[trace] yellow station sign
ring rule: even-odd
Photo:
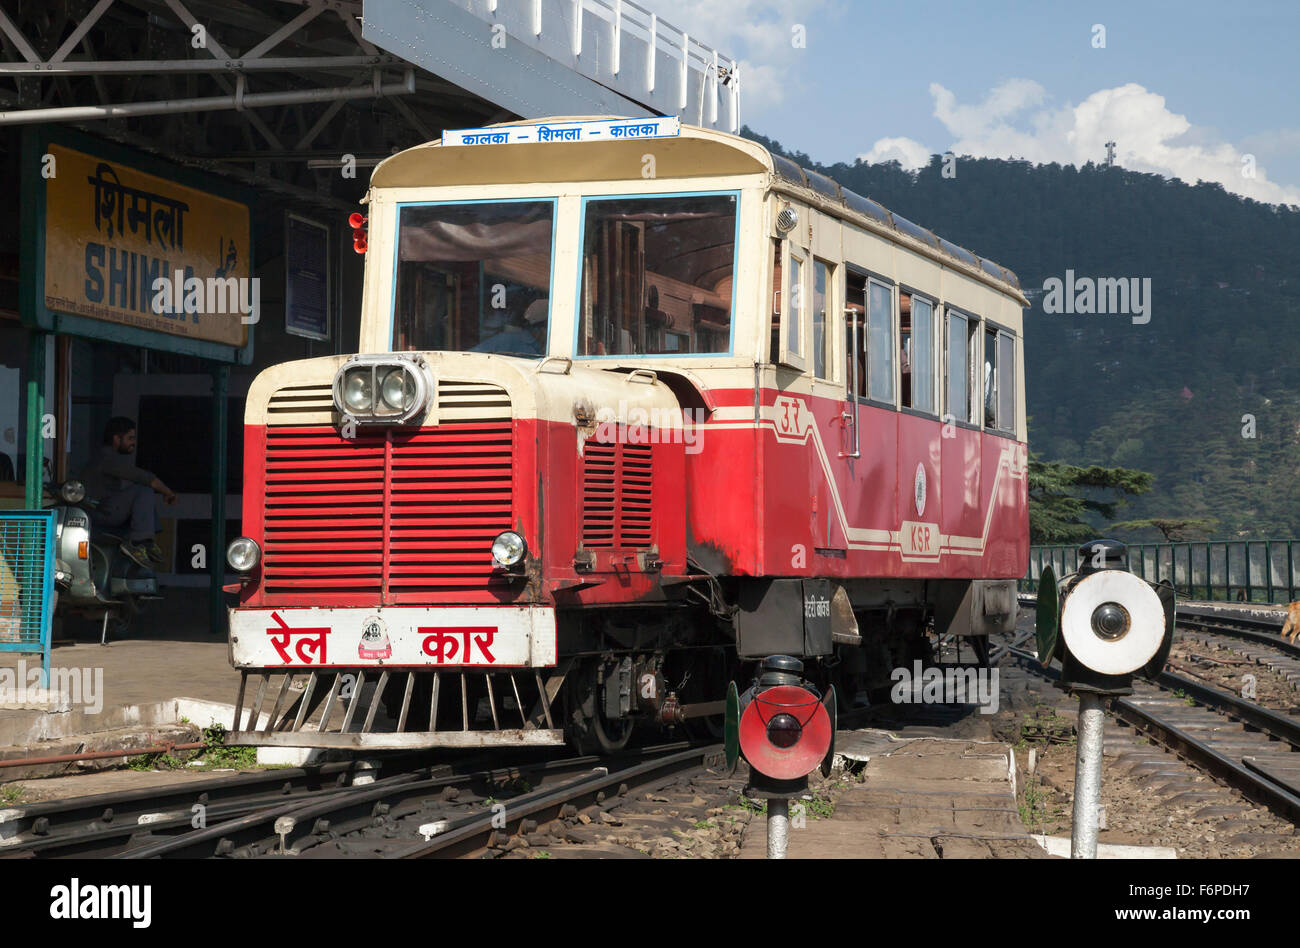
[[[245,346],[249,326],[256,318],[257,288],[251,279],[249,209],[245,205],[52,143],[45,160],[52,173],[45,181],[45,305],[48,310],[239,347]]]

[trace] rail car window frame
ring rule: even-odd
[[[976,315],[952,306],[945,306],[943,325],[943,355],[944,379],[943,420],[968,429],[982,430],[981,422],[983,417],[982,385],[975,385],[981,376],[978,370],[982,365],[980,346],[982,335],[980,331],[982,319]],[[964,417],[958,417],[952,408],[953,382],[952,334],[955,321],[960,321],[964,328],[963,339],[965,350],[963,384],[966,399]]]
[[[898,312],[897,283],[868,273],[865,291],[865,331],[862,343],[865,347],[866,381],[866,402],[896,409],[898,402]],[[873,306],[873,285],[887,295],[883,313]],[[877,383],[888,385],[888,392],[882,397],[873,390]],[[888,339],[882,339],[875,331],[878,325],[888,330]],[[879,365],[875,362],[879,358],[885,360],[886,364]]]
[[[735,356],[736,347],[738,284],[737,278],[740,264],[742,205],[742,189],[722,189],[694,191],[658,191],[580,195],[577,209],[578,225],[576,244],[576,276],[574,284],[574,305],[572,343],[572,359],[577,360],[705,359],[725,359]],[[731,295],[728,313],[728,341],[726,350],[691,352],[674,351],[589,354],[581,352],[582,338],[588,208],[594,202],[643,201],[692,197],[730,197],[733,201],[735,220],[732,233]]]
[[[811,342],[809,356],[812,360],[811,371],[813,378],[833,382],[837,377],[834,358],[834,310],[839,266],[833,262],[813,256],[812,261],[812,289],[810,317]],[[820,294],[820,305],[818,301],[818,274],[824,274]],[[820,308],[820,340],[819,335],[819,304]]]
[[[804,336],[805,317],[810,296],[807,285],[810,272],[811,255],[787,239],[783,240],[781,302],[778,351],[780,364],[804,373],[808,369]]]
[[[401,232],[404,210],[408,208],[477,205],[523,204],[528,203],[549,205],[551,223],[547,297],[547,330],[541,353],[527,358],[544,359],[549,353],[555,314],[553,302],[556,289],[556,262],[559,240],[560,196],[546,195],[464,199],[399,201],[394,204],[393,225],[394,242],[392,274],[389,296],[389,351],[472,351],[476,350],[446,350],[429,347],[422,349],[397,349],[397,335],[399,327],[398,300],[401,266]]]
[[[845,288],[841,311],[845,318],[845,365],[847,375],[852,376],[849,359],[850,350],[854,349],[852,341],[853,331],[848,322],[850,307],[855,302],[863,308],[856,318],[861,318],[861,327],[854,358],[860,357],[861,374],[856,378],[862,393],[849,388],[850,380],[846,379],[846,392],[851,392],[858,402],[882,408],[898,410],[899,394],[899,335],[898,282],[889,276],[846,260],[843,266]],[[872,324],[871,291],[873,285],[887,292],[890,299],[882,322],[889,329],[890,342],[879,348],[888,355],[889,367],[883,374],[889,381],[890,393],[888,400],[873,396],[871,386],[873,376],[871,336]],[[849,282],[851,278],[862,286],[855,286],[852,292],[861,294],[860,298],[850,298]],[[881,373],[876,372],[875,377],[879,380]]]
[[[899,399],[900,410],[928,418],[939,418],[942,386],[942,371],[943,333],[939,317],[941,308],[935,296],[900,283],[898,289],[900,372]],[[918,302],[926,305],[929,309],[929,316],[926,322],[929,329],[929,347],[925,363],[929,369],[928,407],[916,406],[917,378],[916,366],[920,363],[916,356],[917,321],[916,312]],[[905,351],[912,369],[908,404],[904,404],[902,385],[902,357]],[[910,299],[909,333],[908,337],[910,345],[904,347],[902,325],[902,297],[905,293]]]
[[[989,433],[1013,438],[1017,435],[1016,414],[1016,334],[1008,328],[991,320],[985,320],[982,334],[984,349],[980,362],[983,368],[981,375],[981,413],[985,422],[984,430]],[[988,422],[989,381],[993,381],[993,423]],[[994,342],[994,350],[991,363],[988,346],[990,336]]]

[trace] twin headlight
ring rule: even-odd
[[[497,566],[508,569],[521,563],[527,554],[526,542],[521,535],[513,531],[504,531],[494,539],[491,548],[492,560]],[[261,550],[257,543],[251,538],[240,536],[229,543],[227,551],[227,562],[236,572],[246,573],[252,570],[261,559]]]
[[[334,401],[339,412],[364,423],[403,424],[420,415],[428,404],[433,385],[427,369],[420,357],[386,356],[360,356],[347,360],[334,379]]]

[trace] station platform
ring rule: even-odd
[[[39,655],[0,653],[0,762],[202,740],[200,731],[214,723],[231,728],[240,675],[230,666],[226,639],[208,634],[205,618],[194,615],[193,603],[177,602],[168,609],[156,609],[141,616],[128,638],[101,646],[96,640],[57,645],[51,652],[50,688],[38,689]],[[121,758],[95,762],[0,767],[0,782],[75,772],[93,767],[121,765]]]
[[[800,826],[792,819],[786,858],[1049,858],[1043,848],[1031,837],[1021,821],[1017,804],[1012,749],[1003,743],[921,736],[900,738],[884,730],[838,731],[835,752],[865,765],[861,780],[838,793],[831,817],[819,819],[808,813]],[[746,831],[740,859],[766,857],[766,821],[757,817]]]

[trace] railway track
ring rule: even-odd
[[[1180,606],[1177,611],[1177,624],[1180,629],[1204,633],[1265,646],[1278,653],[1297,660],[1296,665],[1300,669],[1300,642],[1293,643],[1281,638],[1279,634],[1283,621],[1235,614],[1218,614],[1214,611],[1194,606]]]
[[[23,805],[0,810],[0,858],[43,851],[60,851],[70,854],[89,854],[119,838],[191,824],[199,806],[208,815],[232,816],[287,801],[305,801],[373,778],[375,772],[369,764],[347,761],[306,768],[279,769],[191,780],[172,786],[158,786]],[[411,766],[406,760],[385,760],[385,769],[401,772]]]
[[[712,758],[721,758],[722,745],[669,752],[630,766],[612,770],[602,767],[563,783],[553,789],[544,789],[516,798],[497,813],[488,812],[470,816],[422,843],[394,846],[385,856],[400,858],[444,858],[486,856],[509,851],[511,838],[533,834],[551,835],[561,828],[553,825],[578,818],[586,811],[590,819],[627,800],[634,790],[652,787],[673,779],[684,771],[702,767]]]
[[[719,747],[695,748],[684,742],[603,757],[587,756],[524,762],[505,767],[484,767],[481,758],[454,766],[443,764],[398,768],[398,772],[362,782],[356,778],[373,773],[352,763],[258,773],[186,783],[175,788],[154,788],[37,804],[0,813],[8,833],[0,841],[0,858],[176,858],[294,856],[310,858],[445,857],[481,854],[504,847],[511,836],[533,831],[539,823],[569,818],[582,809],[622,798],[632,789],[696,766],[720,752]]]
[[[1294,823],[1300,822],[1300,721],[1289,715],[1276,712],[1222,689],[1167,670],[1153,682],[1134,680],[1134,695],[1111,700],[1110,709],[1115,716],[1205,772]],[[1270,649],[1275,656],[1288,655],[1288,650],[1276,635],[1281,623],[1270,624],[1274,634],[1268,640],[1265,620],[1244,620],[1241,616],[1219,617],[1194,607],[1186,617],[1180,608],[1177,624],[1232,640],[1232,647],[1240,651],[1244,640],[1256,651]],[[1042,676],[1055,680],[1060,677],[1055,669],[1044,669],[1031,646],[1032,631],[1021,629],[1013,641],[994,650],[995,663],[1010,657]]]
[[[379,784],[388,788],[415,782],[444,787],[486,786],[518,777],[521,768],[487,768],[487,758],[477,757],[455,766],[444,764],[415,766],[415,758],[403,757],[383,761],[385,777],[376,781],[371,766],[354,762],[333,763],[311,768],[280,769],[186,782],[172,787],[155,787],[33,804],[0,812],[0,858],[63,857],[107,857],[128,854],[140,847],[173,839],[177,846],[197,847],[199,839],[189,831],[215,825],[246,825],[250,830],[261,824],[258,815],[296,810]],[[594,763],[597,758],[582,758],[582,763]]]

